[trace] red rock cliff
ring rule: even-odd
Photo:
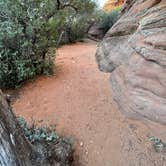
[[[117,7],[122,5],[124,1],[125,0],[108,0],[105,4],[103,8],[105,11],[110,11],[116,8]]]

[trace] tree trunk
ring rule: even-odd
[[[0,165],[3,166],[31,166],[32,164],[31,160],[32,156],[32,148],[24,136],[22,130],[19,125],[16,119],[16,118],[12,112],[10,107],[6,99],[0,90]]]

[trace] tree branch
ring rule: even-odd
[[[53,12],[46,16],[47,21],[48,20],[56,14],[56,10],[62,10],[69,7],[70,8],[72,8],[75,12],[75,16],[78,12],[78,8],[73,5],[73,4],[68,3],[61,5],[63,4],[59,1],[61,0],[57,0],[57,3],[56,8]]]
[[[57,10],[60,10],[61,3],[60,0],[57,0]]]
[[[69,4],[64,4],[61,9],[63,9],[68,7],[74,9],[77,14],[78,11],[77,7],[73,6],[75,5]]]

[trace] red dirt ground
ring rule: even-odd
[[[87,42],[64,46],[58,49],[58,55],[55,62],[56,66],[55,73],[52,77],[39,77],[34,81],[28,83],[21,88],[19,98],[14,102],[12,106],[16,114],[23,116],[26,120],[31,121],[32,116],[35,121],[42,120],[44,124],[52,125],[56,123],[58,132],[62,135],[68,135],[76,139],[75,140],[76,156],[80,156],[76,160],[76,166],[156,166],[164,166],[166,160],[158,154],[152,150],[151,145],[148,140],[148,137],[153,135],[165,138],[165,127],[156,124],[152,125],[146,125],[146,123],[128,120],[119,112],[117,107],[112,98],[109,82],[109,75],[100,72],[97,68],[94,55],[95,55],[97,44],[94,42],[87,41]],[[156,126],[161,129],[156,132]]]

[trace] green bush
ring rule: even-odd
[[[95,7],[95,3],[90,0],[81,1],[83,0],[71,0],[67,1],[63,0],[61,1],[49,0],[1,0],[0,3],[0,69],[0,88],[11,88],[15,87],[25,80],[32,78],[39,74],[48,74],[52,73],[53,60],[55,53],[55,49],[51,48],[56,46],[59,36],[60,29],[64,27],[67,24],[72,23],[72,33],[75,35],[74,40],[82,35],[78,34],[77,30],[79,23],[75,26],[72,22],[78,18],[84,13],[91,14]]]
[[[24,0],[2,0],[0,4],[1,11],[0,12],[0,58],[0,88],[9,87],[14,87],[19,84],[23,81],[27,79],[31,78],[38,74],[50,72],[51,70],[52,62],[51,58],[47,57],[48,48],[55,44],[58,35],[56,31],[52,26],[52,20],[50,20],[48,14],[44,13],[48,10],[53,10],[53,8],[50,4],[40,1],[33,1],[29,0],[25,2]]]
[[[93,3],[88,5],[86,5],[85,4],[85,0],[84,3],[83,3],[79,5],[83,5],[84,4],[85,6],[82,7],[90,6],[89,7],[85,9],[87,10],[84,9],[78,13],[73,17],[72,17],[66,21],[65,25],[60,29],[64,31],[64,32],[63,36],[62,41],[63,44],[76,42],[77,41],[81,40],[83,38],[87,37],[88,31],[91,26],[94,22],[98,22],[100,19],[99,12],[100,14],[99,10],[92,5],[94,5]],[[87,0],[86,4],[88,2]],[[93,9],[93,10],[91,9],[92,7]]]
[[[68,33],[69,35],[70,42],[74,42],[83,38],[86,36],[86,27],[88,26],[86,21],[88,21],[83,18],[77,18],[77,20],[73,21],[70,28]]]
[[[122,7],[118,7],[116,8],[112,11],[108,13],[104,13],[102,14],[100,19],[101,19],[100,23],[99,24],[99,28],[102,29],[103,29],[104,33],[104,34],[114,25],[118,18],[118,14],[121,8]]]

